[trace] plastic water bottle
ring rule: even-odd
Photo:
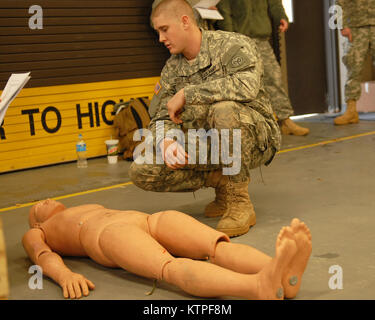
[[[84,140],[83,139],[82,134],[79,134],[79,138],[76,144],[77,160],[77,167],[80,168],[87,168],[88,164],[87,165],[86,150],[86,144]]]

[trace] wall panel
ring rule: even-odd
[[[41,0],[37,2],[30,0],[1,0],[0,5],[0,90],[4,87],[11,73],[31,72],[31,79],[9,108],[0,131],[0,173],[16,170],[75,160],[75,144],[80,132],[87,143],[89,157],[105,155],[106,151],[104,143],[113,133],[113,104],[138,97],[152,97],[154,85],[158,81],[160,73],[169,53],[158,41],[156,34],[148,24],[153,0],[108,0],[104,1],[90,0]],[[28,24],[34,13],[29,13],[29,8],[36,4],[43,8],[42,29],[31,29]]]

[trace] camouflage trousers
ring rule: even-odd
[[[263,116],[250,107],[231,101],[223,101],[207,107],[207,117],[202,125],[205,129],[216,128],[220,135],[220,146],[222,146],[223,139],[227,139],[229,144],[228,149],[231,157],[239,160],[240,165],[239,172],[233,175],[228,174],[229,178],[235,182],[240,182],[247,181],[250,177],[250,170],[267,163],[271,161],[275,155],[276,149],[271,145],[270,140],[271,129]],[[223,164],[221,160],[217,163],[212,161],[211,155],[213,154],[212,145],[207,142],[207,163],[203,164],[197,160],[195,165],[190,163],[181,169],[173,170],[169,168],[164,164],[144,164],[138,164],[134,161],[130,167],[129,174],[132,181],[135,185],[147,191],[166,192],[188,192],[195,191],[205,186],[205,183],[209,172],[231,166],[228,162]],[[240,149],[234,145],[235,140],[233,134],[236,128],[240,133]],[[197,141],[193,141],[197,157],[200,153]],[[229,139],[222,134],[223,129],[229,129]],[[188,151],[188,139],[187,137],[184,150]]]
[[[295,114],[293,109],[289,98],[284,86],[282,78],[281,68],[278,62],[271,46],[268,40],[264,39],[253,39],[255,40],[260,54],[263,61],[264,69],[264,83],[265,89],[271,101],[272,108],[278,120],[284,120]]]
[[[371,48],[372,57],[375,64],[375,26],[366,26],[364,27],[351,28],[353,42],[349,44],[348,50],[346,54],[343,58],[343,62],[347,68],[348,72],[348,78],[346,82],[345,89],[345,95],[346,101],[351,100],[358,100],[361,95],[361,78],[365,60],[368,52]]]

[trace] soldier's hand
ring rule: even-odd
[[[181,124],[183,122],[182,121],[179,116],[186,102],[184,93],[184,89],[182,89],[176,93],[169,101],[167,104],[168,113],[172,121],[177,124]]]
[[[344,30],[343,28],[341,32],[342,36],[343,36],[348,38],[349,42],[352,42],[352,36],[351,29],[349,28],[344,28]]]
[[[279,31],[282,32],[286,32],[288,30],[289,26],[289,24],[287,20],[283,19],[281,19],[280,22]]]
[[[171,139],[164,139],[160,144],[164,161],[167,166],[168,167],[174,170],[181,168],[188,164],[188,155],[185,151],[183,147],[177,142]]]

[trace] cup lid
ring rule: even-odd
[[[119,140],[115,139],[110,139],[112,140],[106,140],[105,143],[108,144],[118,144]]]

